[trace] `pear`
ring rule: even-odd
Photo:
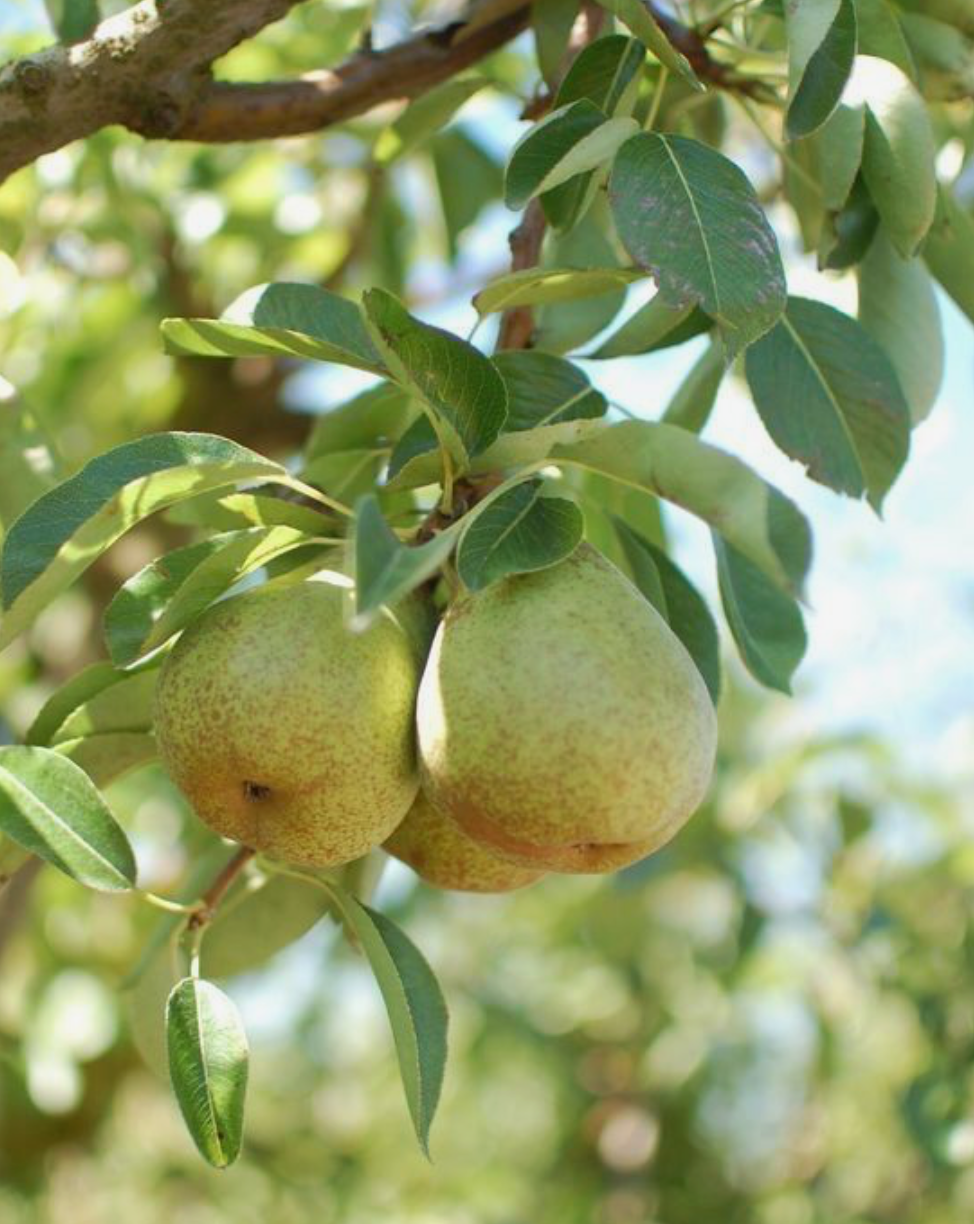
[[[486,849],[521,864],[563,872],[605,872],[642,858],[668,841],[698,807],[708,787],[716,751],[716,717],[706,688],[689,654],[659,614],[621,572],[585,542],[566,560],[547,570],[505,578],[477,594],[458,597],[439,628],[423,675],[417,707],[418,742],[424,789],[436,806]]]
[[[411,867],[426,882],[442,889],[483,893],[512,891],[534,882],[544,874],[541,869],[516,864],[495,855],[469,837],[451,820],[438,811],[421,790],[407,816],[383,846],[386,851]]]
[[[387,614],[362,633],[352,633],[344,623],[349,581],[343,574],[324,572],[295,586],[256,589],[214,605],[185,632],[163,664],[156,692],[156,734],[163,762],[202,820],[220,834],[281,860],[315,866],[337,865],[355,859],[384,841],[406,814],[417,792],[414,709],[424,652],[421,646],[423,615],[412,615],[408,625]]]

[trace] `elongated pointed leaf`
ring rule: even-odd
[[[378,138],[374,150],[375,160],[383,166],[409,154],[447,124],[470,98],[490,83],[486,77],[472,76],[454,78],[414,100],[405,110]]]
[[[773,583],[790,594],[800,594],[811,559],[811,535],[806,521],[794,504],[735,457],[702,441],[686,430],[671,425],[638,421],[623,421],[608,428],[595,437],[569,447],[557,447],[551,456],[553,463],[580,467],[665,499],[702,518],[755,563]]]
[[[904,260],[884,233],[876,237],[859,269],[859,320],[891,360],[909,407],[914,425],[928,415],[936,399],[944,373],[945,348],[939,308],[932,280],[921,259]]]
[[[906,459],[909,449],[910,413],[894,370],[886,354],[855,320],[825,303],[791,297],[785,317],[772,332],[749,350],[746,361],[747,378],[756,406],[770,435],[786,454],[804,463],[811,478],[852,497],[866,495],[877,510]]]
[[[551,190],[577,175],[592,170],[610,159],[623,142],[639,131],[639,125],[629,117],[607,118],[600,108],[586,99],[580,99],[554,111],[527,131],[512,151],[505,178],[505,202],[510,209],[522,209],[534,196]]]
[[[191,622],[204,609],[246,575],[264,566],[268,561],[306,543],[309,537],[301,530],[287,526],[251,528],[217,535],[207,540],[167,554],[155,560],[123,584],[107,608],[104,619],[105,639],[114,664],[123,668],[158,647]]]
[[[392,605],[433,575],[449,555],[455,544],[458,527],[450,527],[423,545],[410,548],[400,542],[383,517],[376,497],[370,494],[357,505],[354,534],[355,581],[355,617],[353,624],[357,629],[367,626],[384,605]]]
[[[946,187],[939,190],[937,218],[924,244],[923,257],[935,278],[969,319],[974,321],[974,219]]]
[[[130,673],[121,673],[117,682],[103,689],[76,707],[67,717],[52,738],[53,747],[69,740],[100,734],[117,732],[147,734],[152,730],[154,693],[158,675],[158,667]]]
[[[428,1155],[429,1133],[440,1095],[447,1053],[447,1009],[435,976],[420,952],[397,926],[380,913],[362,904],[342,889],[328,885],[343,918],[359,942],[370,964],[386,1005],[394,1038],[408,1106],[421,1147]]]
[[[56,752],[42,747],[0,746],[0,832],[84,885],[104,891],[124,891],[135,885],[136,865],[129,841],[90,779],[79,767]]]
[[[149,732],[107,731],[59,741],[53,746],[56,752],[79,767],[99,789],[104,788],[131,771],[157,759],[158,750],[154,735]]]
[[[625,143],[617,156],[610,185],[612,208],[621,240],[632,257],[656,277],[662,302],[678,309],[696,302],[715,320],[730,359],[772,327],[781,315],[786,301],[785,277],[775,236],[747,178],[733,162],[696,141],[681,137],[644,133]]]
[[[666,67],[681,76],[697,89],[704,89],[686,57],[675,48],[643,0],[598,0],[601,6],[616,16],[656,57]]]
[[[798,604],[772,584],[754,564],[715,533],[714,544],[718,565],[719,588],[727,621],[746,667],[761,684],[785,693],[791,693],[791,677],[804,655],[807,639],[802,613]]]
[[[189,1133],[204,1159],[216,1168],[226,1168],[238,1158],[242,1141],[244,1107],[248,1074],[249,1050],[246,1035],[236,1007],[228,996],[211,983],[197,978],[185,978],[173,988],[167,1003],[166,1020],[169,1067],[173,1089]]]
[[[618,357],[638,355],[681,344],[711,329],[714,322],[698,307],[690,305],[675,309],[670,306],[657,294],[623,323],[594,351],[585,355],[589,360],[606,360]]]
[[[852,68],[857,47],[857,26],[854,0],[799,0],[786,8],[789,43],[789,65],[792,84],[791,98],[786,118],[787,133],[793,139],[809,135],[827,120],[838,104]]]
[[[272,480],[286,475],[280,466],[226,439],[206,434],[170,433],[147,436],[116,448],[91,461],[76,475],[37,500],[12,526],[4,542],[0,570],[4,616],[0,629],[0,646],[6,645],[34,620],[35,616],[134,524],[156,511],[202,491],[261,477]]]
[[[618,291],[629,284],[646,277],[647,273],[642,268],[532,268],[498,277],[472,299],[479,314],[484,315],[517,307],[574,301]]]
[[[219,320],[197,319],[165,319],[160,326],[168,353],[208,357],[289,356],[337,363],[380,374],[386,373],[385,366],[370,337],[358,305],[318,286],[296,283],[279,283],[253,287],[230,305]]]
[[[609,118],[630,116],[638,93],[640,71],[645,61],[646,49],[638,40],[620,35],[608,35],[587,45],[577,54],[557,91],[554,104],[556,109],[584,98],[594,104]],[[541,201],[548,224],[555,230],[569,230],[576,224],[591,204],[601,176],[589,171],[543,194]]]
[[[455,458],[462,462],[486,449],[503,428],[507,414],[506,390],[502,379],[488,358],[471,345],[450,333],[423,323],[411,316],[394,296],[382,290],[373,289],[363,299],[364,309],[379,343],[398,378],[418,395],[432,415],[452,436],[456,444]]]
[[[27,743],[34,746],[48,746],[66,718],[82,704],[122,678],[118,670],[109,662],[100,661],[89,665],[75,675],[51,695],[36,716],[25,737]]]
[[[719,346],[712,342],[691,369],[669,402],[661,419],[665,423],[679,426],[694,433],[700,433],[706,424],[715,405],[717,397],[726,369]]]
[[[840,104],[815,134],[814,144],[817,155],[823,205],[830,210],[837,213],[846,204],[861,166],[865,131],[865,111],[863,107]]]
[[[563,560],[573,552],[582,537],[584,522],[581,512],[573,501],[563,498],[542,496],[543,481],[530,479],[515,486],[497,498],[481,513],[474,516],[460,538],[457,556],[457,569],[460,577],[468,588],[475,592],[508,575],[545,569]]]
[[[607,403],[603,394],[593,388],[587,375],[576,365],[556,355],[530,350],[513,350],[497,353],[493,359],[504,380],[508,391],[509,413],[506,432],[530,430],[575,420],[597,418],[605,415]]]
[[[636,585],[666,620],[693,659],[707,687],[714,705],[718,704],[721,687],[720,646],[716,625],[703,597],[664,551],[635,531],[621,519],[613,518],[613,524],[621,542]]]
[[[889,61],[868,56],[859,56],[842,101],[867,107],[862,171],[871,196],[895,246],[904,257],[913,256],[930,228],[935,214],[937,189],[936,166],[936,145],[929,114],[925,102],[909,79]]]

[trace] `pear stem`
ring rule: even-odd
[[[201,897],[187,923],[187,930],[191,932],[198,930],[211,922],[220,904],[233,882],[250,860],[254,857],[255,851],[249,847],[241,846],[233,857],[227,862]]]

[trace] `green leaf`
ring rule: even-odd
[[[701,91],[704,87],[696,76],[688,60],[672,44],[643,0],[597,0],[600,5],[615,16],[646,46],[665,67],[681,76],[693,86]]]
[[[703,519],[756,564],[780,588],[792,594],[800,594],[811,560],[811,537],[807,522],[791,502],[734,456],[705,443],[686,430],[671,425],[639,421],[623,421],[608,428],[595,437],[569,447],[557,447],[552,456],[552,463],[578,466],[666,499]]]
[[[352,302],[316,285],[295,283],[257,285],[236,299],[218,320],[200,319],[164,319],[161,326],[167,353],[209,357],[286,356],[338,363],[382,375],[387,371],[370,338],[359,308]]]
[[[44,0],[46,10],[59,40],[62,44],[72,44],[86,39],[93,31],[100,19],[98,0]]]
[[[244,1107],[248,1074],[249,1050],[246,1035],[236,1007],[228,996],[211,983],[197,978],[185,978],[173,988],[167,1003],[166,1023],[170,1076],[174,1092],[188,1130],[203,1158],[215,1168],[228,1168],[237,1158],[241,1149]]]
[[[27,743],[36,746],[48,746],[67,717],[78,707],[111,685],[117,683],[123,676],[110,662],[101,661],[89,665],[72,677],[49,697],[36,716],[25,737]]]
[[[607,119],[601,110],[588,100],[582,99],[555,110],[527,131],[514,147],[505,176],[505,202],[510,209],[521,209],[535,196],[553,189],[577,175],[590,171],[608,161],[622,144],[640,129],[636,121],[627,117]]]
[[[701,432],[712,412],[726,369],[719,346],[711,342],[691,369],[671,399],[661,419],[666,423],[686,429],[694,433]]]
[[[353,628],[366,628],[384,606],[391,606],[433,575],[453,550],[459,524],[440,533],[424,544],[410,548],[402,544],[383,518],[376,496],[371,495],[362,499],[357,506],[354,531],[355,587],[355,613]]]
[[[159,557],[124,583],[108,606],[104,618],[104,634],[109,653],[116,666],[123,667],[164,644],[243,577],[265,565],[268,561],[309,541],[304,531],[286,526],[252,528],[221,534]]]
[[[859,56],[844,96],[846,104],[866,106],[866,118],[862,173],[883,223],[900,253],[906,257],[914,254],[933,223],[936,204],[936,144],[926,104],[906,75],[888,61],[868,56]]]
[[[474,76],[453,78],[411,102],[400,116],[380,134],[374,147],[373,155],[378,164],[386,165],[409,154],[450,121],[470,98],[490,83],[486,77]]]
[[[578,0],[535,0],[531,8],[531,26],[534,36],[538,66],[545,81],[552,86],[556,84],[561,65],[568,50],[569,41],[578,10]]]
[[[415,401],[403,389],[388,382],[384,382],[361,393],[350,400],[317,418],[305,448],[305,457],[309,463],[322,456],[338,452],[391,446],[416,415]]]
[[[822,192],[822,202],[826,209],[837,212],[846,204],[861,166],[865,128],[865,108],[840,104],[815,134],[815,148],[818,161],[818,177]]]
[[[0,835],[0,894],[24,864],[32,857],[28,852],[11,840]]]
[[[495,200],[501,195],[503,187],[503,167],[490,153],[459,127],[455,127],[436,137],[431,144],[431,153],[440,199],[450,260],[456,257],[460,236],[477,218],[490,201]]]
[[[473,298],[473,303],[479,314],[484,315],[521,306],[529,306],[579,300],[617,291],[635,281],[645,278],[646,272],[639,268],[532,268],[499,276]]]
[[[938,196],[938,207],[936,221],[925,241],[922,254],[932,274],[968,318],[974,322],[974,219],[947,188],[941,187]]]
[[[637,587],[667,621],[694,661],[703,678],[715,707],[719,700],[721,684],[720,647],[716,625],[704,599],[665,552],[636,532],[619,518],[612,521],[622,544]]]
[[[915,78],[915,65],[900,23],[899,8],[887,0],[856,0],[856,7],[858,34],[858,51],[860,55],[877,57],[887,60],[895,65],[910,78]]]
[[[417,1136],[424,1153],[428,1154],[429,1132],[440,1096],[447,1052],[447,1009],[435,976],[420,952],[399,928],[383,915],[363,905],[342,889],[328,885],[344,920],[361,946],[370,964],[386,1005],[394,1038],[407,1102]]]
[[[928,415],[935,401],[943,378],[945,354],[940,312],[931,278],[921,259],[903,260],[885,234],[880,234],[874,241],[859,270],[859,321],[889,357],[910,408],[911,420],[915,424]]]
[[[610,323],[625,302],[627,279],[637,271],[629,268],[621,270],[619,286],[611,292],[602,292],[597,297],[546,303],[535,309],[534,348],[562,354],[585,343]],[[590,270],[619,269],[619,261],[615,245],[608,239],[612,223],[605,200],[597,200],[587,214],[569,232],[554,235],[546,250],[546,259],[551,268]]]
[[[556,108],[584,99],[596,105],[607,117],[630,116],[638,93],[640,71],[645,61],[646,49],[638,40],[619,35],[610,35],[587,45],[577,54],[557,91],[554,104]],[[567,230],[575,225],[590,205],[602,175],[589,172],[546,192],[541,201],[549,225],[555,230]]]
[[[60,741],[54,747],[55,751],[79,767],[97,787],[103,788],[129,772],[156,759],[159,754],[154,736],[147,732],[108,731]]]
[[[509,414],[506,428],[507,432],[530,430],[576,420],[603,417],[607,408],[605,397],[591,386],[589,378],[579,367],[558,356],[538,351],[501,351],[494,356],[494,363],[504,379],[508,392]]]
[[[974,94],[974,45],[969,38],[952,25],[931,15],[907,12],[900,17],[903,30],[918,70],[921,91],[928,100],[959,101]]]
[[[819,267],[839,270],[853,266],[861,261],[875,237],[879,224],[879,215],[860,174],[855,180],[847,201],[840,211],[829,219],[823,229],[820,241],[819,258]]]
[[[717,558],[719,588],[726,617],[742,659],[750,672],[762,684],[785,693],[791,693],[791,678],[805,652],[807,640],[802,613],[797,603],[768,581],[764,574],[743,555],[714,533],[714,545]]]
[[[313,537],[330,528],[334,520],[317,510],[265,493],[227,493],[217,490],[176,503],[165,515],[167,521],[185,526],[202,526],[220,532],[255,526],[287,525],[301,530]]]
[[[781,315],[786,301],[785,277],[775,236],[747,178],[735,164],[706,146],[687,138],[644,133],[626,143],[616,158],[609,193],[621,241],[634,259],[657,279],[661,301],[677,309],[696,302],[715,320],[730,359],[770,329]]]
[[[52,738],[52,745],[56,747],[67,741],[108,733],[150,733],[153,723],[153,699],[159,669],[153,668],[135,672],[121,673],[117,682],[105,687],[77,706],[65,719]]]
[[[244,879],[236,889],[227,896],[207,930],[201,953],[201,969],[208,977],[223,978],[249,971],[267,962],[278,952],[300,938],[328,913],[331,903],[328,895],[314,882],[278,875],[264,880]]]
[[[0,647],[6,645],[33,621],[39,612],[88,568],[98,557],[136,523],[156,511],[197,493],[250,479],[284,477],[284,468],[226,439],[207,434],[171,433],[146,436],[118,447],[92,460],[76,475],[38,499],[12,526],[4,542],[0,570],[4,616],[0,631]]]
[[[713,321],[698,307],[689,305],[676,309],[670,306],[657,294],[622,324],[595,351],[585,355],[587,360],[604,360],[652,352],[683,343],[713,328]]]
[[[787,132],[792,139],[808,136],[825,122],[836,108],[851,71],[856,52],[857,28],[854,0],[799,0],[785,8],[789,47],[790,101],[786,117]]]
[[[573,552],[582,537],[584,523],[582,515],[575,503],[565,498],[542,496],[543,481],[535,479],[519,483],[495,499],[479,514],[472,517],[460,537],[457,555],[457,568],[460,578],[469,589],[477,591],[506,576],[548,568],[563,560]]]
[[[373,289],[363,297],[364,309],[378,340],[400,381],[408,386],[421,398],[438,428],[445,428],[454,441],[454,458],[462,463],[486,449],[503,428],[507,414],[506,390],[500,376],[488,358],[473,346],[450,333],[423,323],[411,316],[394,296],[380,289]]]
[[[87,775],[76,765],[50,749],[40,747],[0,746],[0,833],[88,887],[106,891],[125,891],[135,885],[137,866],[129,841]]]
[[[804,463],[811,478],[841,493],[859,497],[865,493],[876,510],[905,462],[909,449],[909,411],[894,370],[885,353],[855,320],[824,303],[791,297],[786,314],[774,330],[750,349],[746,361],[747,379],[760,416],[773,440],[786,454]]]

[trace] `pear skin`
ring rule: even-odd
[[[156,734],[164,764],[201,819],[221,835],[284,861],[326,867],[358,858],[385,840],[406,814],[417,792],[414,711],[422,660],[415,633],[406,631],[392,616],[382,616],[363,634],[345,627],[349,580],[340,574],[322,573],[299,585],[244,593],[214,605],[185,632],[163,664],[156,692]]]
[[[440,813],[421,790],[407,816],[383,846],[386,851],[408,865],[426,882],[441,889],[482,893],[496,893],[512,891],[532,883],[544,874],[542,869],[517,864],[497,856],[467,836],[456,823]]]
[[[710,781],[716,750],[716,718],[708,692],[689,654],[659,614],[616,567],[584,543],[568,559],[549,569],[501,580],[476,595],[460,596],[441,623],[423,677],[416,711],[423,787],[433,803],[487,850],[525,865],[563,872],[601,872],[614,870],[653,852],[671,838],[701,803]]]

